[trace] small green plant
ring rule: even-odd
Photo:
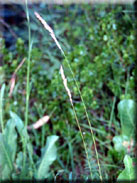
[[[133,138],[135,133],[135,113],[136,105],[134,101],[135,100],[128,99],[127,99],[120,101],[120,103],[118,105],[119,118],[120,118],[122,133],[121,131],[122,135],[123,135],[127,136],[129,139]]]
[[[114,148],[115,149],[110,151],[114,153],[112,154],[116,154],[117,162],[118,160],[120,161],[124,159],[125,168],[119,175],[117,180],[130,180],[135,179],[135,170],[133,166],[132,160],[130,156],[127,154],[131,154],[133,150],[134,145],[135,129],[135,107],[136,109],[135,103],[133,100],[129,99],[123,99],[125,100],[121,100],[118,105],[118,111],[121,124],[121,135],[113,137]],[[119,157],[118,155],[119,153]]]
[[[135,166],[133,165],[133,161],[131,157],[129,155],[125,155],[124,160],[125,169],[119,174],[121,175],[119,175],[117,180],[120,181],[131,181],[129,182],[135,181],[136,178],[135,173]]]
[[[135,136],[135,107],[136,109],[135,102],[133,100],[129,99],[125,99],[125,100],[120,101],[118,105],[119,119],[120,117],[121,127],[121,135],[119,136],[115,136],[113,139],[115,150],[119,152],[123,150],[126,152],[128,150],[127,147],[124,147],[124,142],[132,142]]]
[[[29,13],[28,9],[27,0],[26,1],[26,12],[28,24],[29,44],[28,43],[29,50],[28,48],[27,69],[26,94],[25,120],[25,124],[15,113],[11,112],[10,113],[10,119],[6,122],[8,123],[4,124],[3,115],[3,104],[5,100],[4,101],[5,84],[2,85],[0,93],[0,121],[2,133],[0,133],[0,150],[1,148],[0,155],[0,176],[1,180],[30,179],[34,178],[39,180],[51,177],[52,175],[50,171],[50,166],[56,158],[56,148],[55,143],[58,139],[58,136],[53,135],[48,137],[47,136],[47,141],[46,145],[42,148],[41,149],[41,155],[40,157],[36,154],[34,152],[33,146],[30,140],[30,139],[29,135],[27,131],[28,123],[29,101],[30,91],[30,63],[32,46],[31,41],[30,23],[29,18]],[[12,90],[10,90],[10,97],[13,90],[15,83],[16,70],[13,75],[14,76],[11,80],[11,86]],[[18,39],[18,44],[22,46],[23,41],[20,39]],[[4,80],[3,76],[1,73],[0,77]],[[22,145],[22,151],[20,147],[20,146],[20,142]],[[16,65],[16,60],[14,60],[14,65]],[[22,49],[18,50],[19,54]],[[9,56],[13,57],[11,55],[11,54]]]
[[[39,158],[34,152],[33,146],[31,143],[29,135],[25,127],[23,122],[15,113],[11,112],[10,113],[10,118],[7,122],[5,126],[4,127],[3,120],[1,120],[2,133],[0,133],[0,176],[1,180],[30,179],[34,178],[40,180],[38,179],[43,179],[51,177],[52,175],[50,170],[50,166],[56,158],[57,155],[55,143],[58,139],[58,136],[53,135],[48,137],[47,138],[47,142],[45,146],[41,149],[41,155]],[[21,151],[20,144],[21,142],[23,149],[25,139],[27,139],[26,152],[26,156],[25,167],[24,169],[23,158],[23,151]],[[3,96],[5,85],[3,85],[0,94],[1,92],[1,100],[3,100]],[[2,109],[2,105],[0,105],[0,112]],[[2,112],[0,115],[2,116]]]

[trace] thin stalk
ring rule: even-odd
[[[29,13],[28,6],[28,2],[29,1],[25,0],[26,8],[26,14],[28,25],[28,51],[27,66],[27,77],[26,92],[26,101],[25,116],[25,127],[27,130],[28,122],[28,114],[29,104],[30,88],[30,66],[31,50],[32,47],[31,42],[31,37],[30,22]],[[26,152],[27,138],[25,138],[23,144],[24,142],[24,147],[23,151],[24,155],[23,165],[23,169],[25,168],[26,156]]]
[[[71,68],[71,66],[68,59],[67,58],[64,52],[57,39],[56,38],[56,37],[52,29],[51,28],[41,16],[36,12],[35,11],[35,15],[43,25],[45,28],[45,29],[49,31],[50,35],[53,39],[63,55],[68,66],[72,76],[77,88],[82,102],[85,112],[87,119],[90,129],[92,137],[95,150],[97,161],[97,162],[99,169],[100,180],[102,181],[103,180],[102,177],[101,169],[99,159],[96,145],[93,131],[91,126],[91,122],[90,122],[86,107],[85,103],[80,90],[78,84],[76,80],[73,72]],[[75,110],[71,97],[69,96],[70,100],[74,113],[78,126],[79,127],[80,127],[76,114]],[[83,135],[81,129],[82,128],[79,128],[80,132],[82,135],[83,137]],[[67,89],[68,96],[69,94],[70,95],[69,91]],[[85,151],[87,155],[87,160],[88,158],[88,153]],[[86,146],[83,142],[84,147],[86,147]],[[84,140],[84,139],[82,136],[82,140]],[[89,167],[90,169],[90,166]]]
[[[27,79],[26,94],[26,104],[25,119],[25,126],[29,125],[28,124],[28,113],[29,103],[30,89],[30,65],[31,51],[32,47],[31,42],[31,36],[30,23],[29,12],[27,2],[27,0],[26,1],[26,13],[28,25],[28,52],[27,67]]]
[[[97,161],[98,166],[99,170],[100,180],[102,181],[103,180],[101,170],[99,159],[96,145],[94,134],[92,128],[91,123],[89,119],[89,115],[88,115],[85,103],[79,87],[74,75],[73,71],[72,70],[68,60],[65,54],[64,53],[63,51],[64,58],[65,56],[65,61],[66,61],[70,71],[72,75],[72,76],[77,88],[82,102],[85,112],[89,127],[90,127],[90,131],[92,135],[93,142],[95,150]]]
[[[77,116],[73,102],[72,97],[70,90],[67,85],[67,79],[65,77],[64,71],[62,66],[61,65],[60,70],[61,75],[63,82],[64,86],[68,95],[70,101],[74,114],[77,124],[77,125],[79,129],[80,133],[83,143],[87,159],[90,171],[91,178],[92,180],[92,172],[91,168],[90,161],[87,148],[84,138],[81,127],[80,128],[80,124]]]
[[[78,127],[80,132],[83,143],[83,144],[85,151],[88,162],[88,164],[90,171],[91,181],[92,179],[92,171],[90,162],[89,155],[88,153],[86,144],[84,138],[80,125],[78,120],[74,106],[73,104],[72,106],[74,113],[77,124]]]
[[[4,130],[4,126],[3,115],[3,100],[4,96],[5,84],[3,84],[0,92],[0,120],[2,132],[2,134]]]
[[[87,159],[90,171],[91,178],[92,180],[92,172],[90,162],[87,148],[84,138],[80,125],[77,115],[75,109],[73,102],[72,97],[70,90],[67,85],[67,79],[65,77],[64,71],[62,65],[60,68],[60,72],[63,82],[65,88],[67,93],[72,107],[74,114],[77,124],[77,125],[79,129],[80,133],[83,143]]]

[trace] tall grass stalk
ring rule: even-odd
[[[65,60],[72,75],[74,81],[78,90],[82,103],[84,108],[88,123],[88,125],[89,125],[92,136],[94,146],[97,160],[97,162],[99,170],[100,179],[101,181],[103,180],[102,177],[101,169],[98,155],[95,139],[91,124],[91,122],[90,122],[86,107],[84,100],[81,93],[80,89],[76,80],[73,72],[71,68],[71,66],[68,59],[60,45],[56,38],[54,33],[52,29],[51,28],[41,16],[36,12],[35,11],[35,15],[43,25],[44,26],[46,30],[48,30],[51,36],[55,42],[57,46],[60,50],[65,59]],[[73,108],[74,114],[79,128],[82,138],[83,141],[84,139],[79,123],[79,122],[77,118],[76,112],[74,107],[73,102],[71,104]],[[87,155],[87,159],[89,160],[87,150],[85,150],[85,151]],[[84,142],[83,143],[83,144],[86,149],[86,146]],[[91,171],[91,167],[89,165],[89,167]],[[71,102],[71,99],[70,100]]]
[[[27,130],[28,120],[28,114],[29,104],[30,88],[30,64],[31,52],[32,46],[31,41],[31,37],[30,22],[29,14],[28,5],[28,0],[25,0],[26,10],[26,14],[28,26],[28,51],[27,66],[27,77],[26,92],[26,102],[25,117],[25,127]],[[24,156],[23,165],[23,169],[25,168],[26,156],[26,152],[27,138],[25,138],[23,143],[24,145],[23,152]]]
[[[79,129],[83,143],[87,159],[89,168],[90,170],[91,178],[92,180],[92,173],[91,168],[90,161],[88,153],[86,144],[84,138],[81,127],[80,128],[80,124],[76,113],[75,107],[74,107],[72,98],[71,93],[67,85],[67,79],[65,77],[63,68],[61,65],[60,70],[60,71],[64,85],[65,88],[69,97],[72,108],[74,112],[75,120],[76,118],[77,125]]]
[[[28,8],[28,4],[27,0],[25,1],[26,3],[26,13],[28,25],[28,51],[27,66],[27,78],[26,93],[26,104],[25,119],[25,126],[29,125],[28,124],[28,113],[29,103],[30,89],[30,63],[31,51],[32,47],[31,42],[31,36],[30,23],[29,12]]]

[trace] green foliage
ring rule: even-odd
[[[134,101],[129,99],[130,100],[124,100],[120,101],[120,103],[118,105],[118,110],[121,123],[122,130],[122,134],[128,136],[129,139],[134,136],[135,124],[135,107],[136,109],[135,103]]]
[[[135,174],[135,169],[133,165],[133,161],[131,157],[128,155],[127,154],[124,158],[124,162],[125,168],[120,174],[121,175],[119,175],[117,180],[120,181],[134,181],[136,179]]]
[[[122,151],[119,153],[116,149],[112,148],[108,151],[109,162],[116,164],[119,164],[117,165],[122,166],[122,161],[124,157],[125,153],[126,152]]]
[[[33,148],[31,143],[27,132],[22,121],[15,113],[11,112],[10,111],[11,118],[7,123],[4,129],[3,133],[0,133],[0,150],[1,148],[0,155],[0,174],[1,180],[10,180],[12,176],[12,180],[17,179],[28,179],[34,177],[37,179],[42,179],[47,178],[50,176],[49,172],[50,166],[56,159],[56,150],[55,143],[58,139],[58,136],[48,136],[46,146],[42,149],[42,153],[41,157],[37,157],[37,161],[34,162],[33,157],[34,151],[33,153]],[[24,145],[24,138],[28,138],[27,145],[27,149],[28,157],[26,161],[27,161],[25,169],[23,169],[23,152],[18,150],[21,150],[19,146],[17,146],[17,140],[20,140],[16,137],[20,138],[18,136],[15,128],[17,128],[18,133],[20,134],[21,143]]]
[[[121,135],[113,137],[114,147],[117,152],[121,152],[124,151],[124,153],[127,153],[127,147],[124,146],[124,142],[130,142],[130,140],[134,137],[135,133],[134,135],[135,125],[135,102],[133,100],[129,99],[130,100],[125,99],[125,100],[120,101],[118,105],[118,109],[121,125]]]
[[[135,179],[135,167],[134,169],[132,160],[128,154],[130,153],[132,148],[133,148],[133,138],[135,134],[134,130],[135,126],[135,103],[133,100],[129,99],[123,99],[125,100],[121,100],[118,105],[118,111],[121,124],[121,135],[113,137],[114,149],[110,149],[112,150],[108,152],[110,153],[112,157],[114,154],[114,150],[117,154],[116,157],[118,162],[118,160],[123,160],[123,156],[125,156],[124,158],[124,162],[125,168],[120,174],[118,177],[118,180],[130,180],[130,181]],[[113,155],[111,154],[113,151]],[[117,158],[120,157],[120,159]]]
[[[36,174],[35,178],[38,179],[44,179],[48,177],[49,177],[50,173],[49,175],[49,167],[53,162],[56,158],[56,150],[55,143],[58,139],[58,136],[51,136],[47,138],[47,142],[45,147],[42,150],[42,155],[41,160],[37,163],[39,164],[37,170],[36,169]]]
[[[109,168],[109,164],[121,166],[124,157],[127,152],[122,144],[126,141],[129,141],[129,134],[133,138],[134,120],[134,82],[134,71],[133,60],[135,60],[136,52],[134,48],[134,41],[135,37],[133,16],[123,12],[123,6],[113,6],[108,8],[107,4],[101,7],[93,4],[92,8],[88,5],[72,6],[68,7],[54,6],[49,7],[44,4],[40,13],[45,20],[51,23],[56,35],[64,49],[71,65],[86,105],[96,138],[98,151],[101,158],[101,168],[104,164],[108,164],[103,170],[104,177],[114,178],[111,172],[118,174],[119,167],[113,168]],[[34,132],[29,136],[25,128],[23,122],[25,109],[24,100],[25,102],[26,74],[27,63],[26,61],[16,75],[16,84],[11,98],[8,97],[9,88],[8,84],[15,70],[24,57],[27,57],[28,50],[26,44],[28,35],[23,28],[22,38],[18,38],[16,44],[16,49],[11,52],[5,47],[3,40],[0,39],[3,57],[2,65],[0,68],[0,85],[6,82],[5,101],[5,108],[4,113],[5,121],[8,120],[9,111],[15,111],[10,113],[11,119],[13,121],[18,133],[16,158],[14,160],[16,167],[8,170],[13,179],[33,178],[35,172],[35,178],[40,179],[52,175],[48,172],[50,163],[56,158],[56,152],[54,145],[50,148],[49,144],[56,141],[56,137],[50,135],[55,134],[60,135],[58,155],[58,161],[53,168],[58,173],[62,168],[65,173],[61,176],[67,178],[75,170],[75,177],[83,178],[88,177],[89,171],[87,167],[87,163],[83,157],[83,147],[81,141],[80,134],[75,123],[74,114],[71,108],[69,100],[63,85],[59,70],[60,62],[64,65],[65,74],[68,80],[68,85],[71,91],[74,105],[87,143],[93,143],[81,101],[77,89],[74,84],[73,79],[67,67],[65,60],[63,60],[47,32],[43,30],[34,17],[33,7],[30,11],[31,20],[30,24],[32,32],[33,46],[31,53],[30,74],[31,78],[30,85],[30,100],[28,121],[30,125],[45,115],[48,115],[55,109],[48,123],[39,130]],[[27,138],[27,157],[26,170],[22,170],[23,158],[23,153],[20,144],[23,143],[25,138]],[[118,106],[119,117],[117,120],[117,112],[115,109],[111,119],[111,124],[109,128],[111,111],[114,97],[116,97],[116,103],[121,100]],[[91,164],[94,175],[94,179],[98,177],[95,157],[92,156]],[[42,157],[38,156],[34,149],[42,149]],[[46,149],[53,149],[51,155],[47,160],[48,153]],[[44,144],[47,136],[51,136],[51,139],[48,138],[46,146]],[[94,150],[89,147],[89,151],[93,156]],[[114,147],[111,143],[113,138]],[[87,172],[87,177],[83,175]],[[21,118],[16,115],[17,113]]]
[[[124,153],[127,151],[126,146],[125,148],[123,144],[125,141],[129,141],[129,138],[128,137],[123,135],[124,136],[120,135],[122,136],[115,136],[113,139],[114,147],[117,152],[120,152],[124,151]]]
[[[2,180],[7,179],[9,179],[12,172],[14,168],[13,164],[15,159],[16,152],[17,146],[17,134],[15,130],[15,124],[13,120],[9,120],[7,123],[3,133],[4,134],[0,133],[0,176]]]

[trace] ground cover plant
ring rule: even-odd
[[[1,50],[3,58],[0,69],[0,84],[1,88],[0,103],[1,138],[0,145],[1,149],[0,156],[0,176],[2,180],[7,179],[42,179],[47,178],[57,180],[63,179],[70,180],[82,179],[86,181],[90,179],[109,179],[114,181],[123,179],[128,180],[135,179],[134,169],[135,159],[135,148],[134,133],[135,121],[134,116],[135,110],[134,87],[134,79],[135,71],[134,67],[135,53],[134,43],[135,35],[134,15],[127,13],[127,9],[133,11],[132,6],[113,6],[105,5],[99,6],[95,5],[47,6],[43,4],[41,7],[35,5],[30,9],[26,8],[27,21],[24,26],[27,24],[28,29],[23,29],[22,38],[17,39],[15,49],[7,49],[3,40],[1,37]],[[46,20],[53,29],[47,26],[48,32],[34,14],[36,10],[41,16],[42,20]],[[33,124],[39,120],[39,123],[46,123],[39,128]],[[67,89],[65,86],[65,81],[67,81]],[[62,65],[63,70],[60,70],[60,65]],[[16,31],[17,26],[12,29]]]

